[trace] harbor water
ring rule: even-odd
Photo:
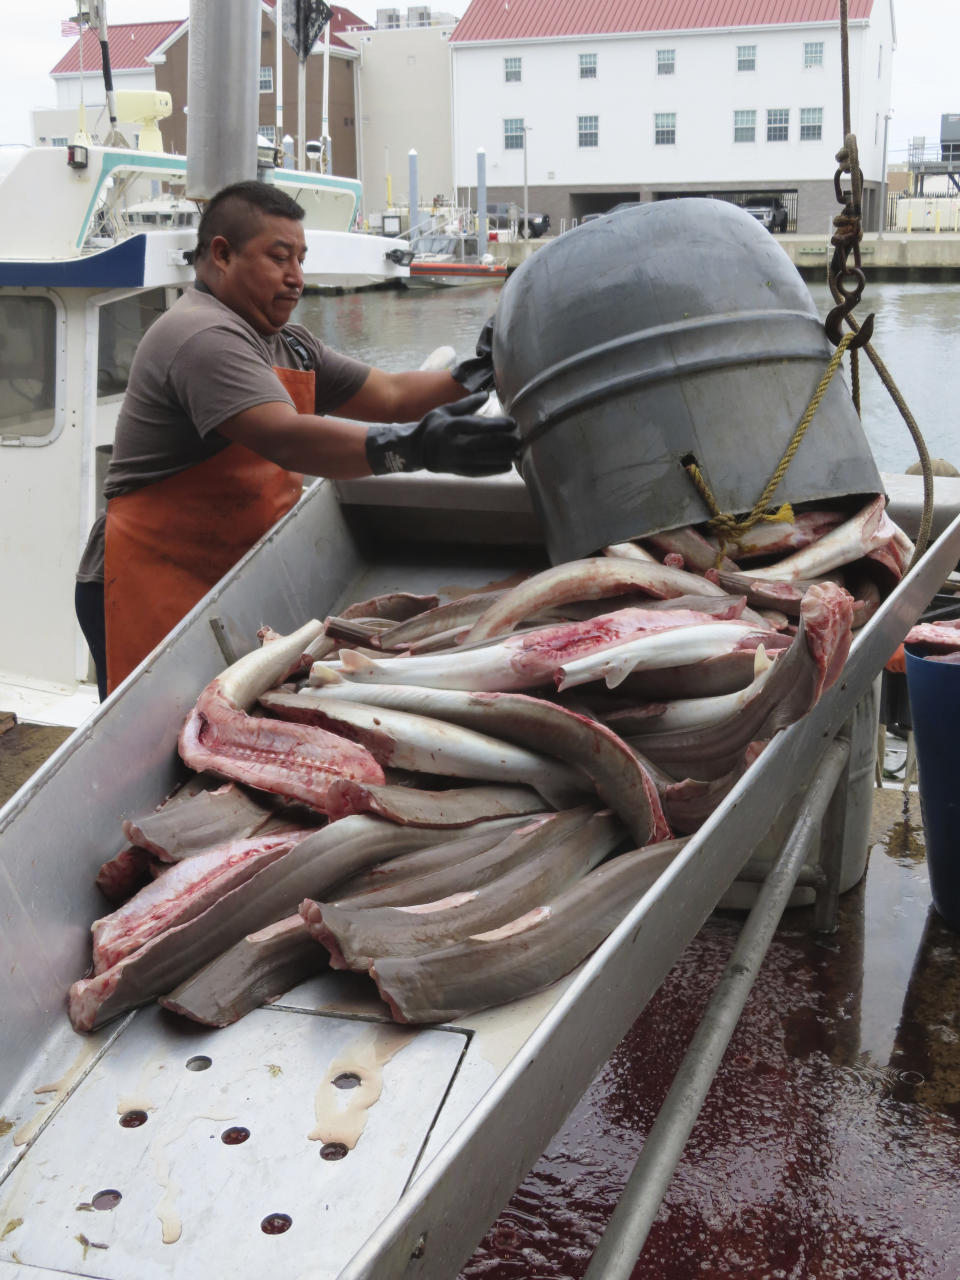
[[[483,323],[495,308],[501,287],[476,286],[433,290],[381,290],[335,296],[311,294],[303,299],[294,317],[334,348],[387,369],[415,368],[436,346],[452,345],[460,358],[471,355]],[[960,469],[960,446],[953,411],[960,389],[960,363],[955,356],[960,342],[960,283],[873,283],[868,280],[858,318],[874,311],[876,319],[873,344],[886,364],[917,421],[932,456],[945,458]],[[881,471],[902,472],[916,460],[916,451],[903,419],[866,358],[861,359],[862,415],[866,433]],[[809,286],[819,314],[825,316],[833,304],[826,283]]]

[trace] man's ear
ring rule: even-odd
[[[229,264],[231,258],[232,250],[228,240],[223,236],[218,235],[213,237],[211,241],[207,256],[211,262],[218,266],[225,266]]]

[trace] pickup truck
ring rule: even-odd
[[[539,238],[550,229],[550,215],[529,211],[528,212],[525,232],[523,225],[523,210],[514,203],[487,203],[488,229],[496,231],[509,229],[512,224],[516,224],[521,238]]]
[[[747,197],[744,206],[746,210],[772,233],[781,233],[786,232],[789,214],[787,210],[778,197],[772,196],[759,195]]]

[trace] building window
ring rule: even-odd
[[[676,139],[676,112],[668,113],[655,113],[655,145],[675,145]]]
[[[789,109],[767,109],[767,142],[787,141],[789,133]]]
[[[598,116],[594,115],[578,116],[578,147],[583,148],[598,148]]]
[[[505,79],[506,82],[520,82],[522,77],[522,59],[519,57],[507,57],[504,59]]]
[[[735,110],[734,115],[734,142],[756,142],[756,110]]]
[[[737,68],[738,72],[749,71],[756,71],[756,45],[742,45],[737,47]]]
[[[881,78],[883,62],[883,47],[882,43],[879,47],[878,56],[878,60],[877,79]]]
[[[675,72],[675,49],[659,49],[657,52],[657,75],[673,75]]]
[[[515,149],[522,150],[524,145],[524,118],[509,118],[504,120],[504,146],[505,150]]]
[[[69,140],[67,136],[53,136],[51,139],[51,146],[59,147],[62,146],[67,146]]]
[[[259,90],[261,93],[268,92],[272,92],[274,88],[274,82],[273,67],[268,65],[259,67]]]
[[[817,42],[804,42],[803,49],[803,62],[804,68],[822,67],[824,58],[824,42],[821,41]]]
[[[823,108],[800,108],[800,140],[822,140]]]
[[[276,137],[276,127],[272,124],[260,124],[258,127],[258,136],[275,145]]]
[[[579,75],[580,79],[597,79],[597,55],[594,53],[579,54]]]

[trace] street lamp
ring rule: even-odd
[[[881,203],[878,239],[882,239],[886,224],[887,184],[887,160],[888,128],[893,112],[891,111],[884,115],[884,126],[881,175],[881,190],[880,203]]]
[[[527,135],[531,128],[524,123],[523,130],[523,238],[529,238],[530,229],[529,224],[528,197],[527,141]]]

